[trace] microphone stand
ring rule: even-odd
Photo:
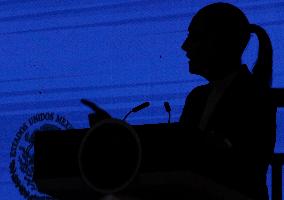
[[[123,121],[125,121],[128,116],[134,111],[131,110],[124,116]]]
[[[164,102],[164,107],[166,111],[168,114],[168,124],[172,123],[171,122],[171,108],[169,102]]]

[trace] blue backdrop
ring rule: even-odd
[[[115,117],[120,118],[133,107],[145,101],[151,101],[151,107],[129,117],[128,122],[132,124],[158,123],[167,121],[167,115],[164,110],[163,101],[169,101],[172,108],[172,121],[177,121],[180,115],[187,94],[195,87],[206,82],[200,77],[189,74],[185,54],[180,47],[187,34],[187,27],[194,13],[204,6],[215,1],[203,0],[196,1],[186,0],[105,0],[101,1],[83,0],[78,1],[66,0],[61,1],[53,0],[16,0],[10,1],[0,0],[0,140],[0,191],[1,199],[24,199],[29,195],[41,195],[36,192],[33,184],[27,181],[31,174],[29,170],[22,166],[32,161],[30,156],[23,157],[25,152],[29,155],[33,155],[33,148],[28,148],[32,141],[29,137],[34,130],[49,127],[66,129],[71,127],[66,125],[67,121],[75,128],[83,128],[88,126],[87,114],[91,111],[80,104],[80,98],[86,98],[95,101]],[[272,40],[274,51],[274,60],[273,87],[284,87],[284,42],[283,38],[284,30],[284,1],[270,0],[251,1],[241,0],[224,1],[239,6],[247,15],[251,23],[260,24],[267,30]],[[284,109],[278,109],[278,119],[276,152],[284,152]],[[258,45],[256,36],[252,35],[251,40],[242,60],[251,68],[255,61]],[[25,198],[14,185],[23,186],[27,191]],[[10,170],[13,159],[17,164],[15,173]],[[15,175],[22,181],[15,185]],[[14,173],[14,180],[10,177]],[[29,149],[28,153],[23,149]]]

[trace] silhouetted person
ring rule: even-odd
[[[240,192],[254,199],[269,199],[266,184],[266,172],[272,156],[275,142],[275,120],[276,110],[270,98],[270,88],[272,72],[272,48],[270,39],[264,29],[257,25],[249,23],[247,18],[241,10],[231,4],[223,3],[214,3],[203,8],[194,16],[188,28],[188,36],[182,46],[189,60],[189,73],[200,75],[206,78],[210,82],[192,90],[188,96],[179,122],[188,129],[188,133],[200,139],[200,148],[196,152],[208,149],[201,154],[196,169],[214,180]],[[252,33],[257,35],[259,42],[258,58],[251,73],[240,61]]]

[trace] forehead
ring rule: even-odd
[[[188,35],[200,38],[205,38],[203,37],[210,38],[221,38],[229,36],[234,29],[229,26],[226,24],[220,22],[212,21],[208,21],[201,18],[197,19],[199,20],[193,19],[191,22],[188,27]]]
[[[215,29],[216,30],[216,28],[213,27],[215,26],[212,26],[212,23],[208,23],[208,22],[203,20],[199,20],[193,19],[189,25],[187,30],[188,30],[189,33],[194,33],[194,34],[196,33],[203,34],[207,32],[211,32]]]
[[[194,37],[198,36],[201,37],[208,36],[212,35],[211,36],[216,34],[216,30],[213,29],[209,27],[201,26],[194,26],[190,25],[188,28],[188,35],[192,37],[193,35]]]

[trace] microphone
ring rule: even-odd
[[[143,103],[140,105],[139,105],[132,109],[132,112],[137,112],[149,106],[151,104],[149,102],[145,102]]]
[[[151,104],[149,102],[145,102],[135,107],[124,116],[123,121],[127,120],[126,119],[131,113],[135,113],[149,106]]]
[[[171,116],[171,108],[169,102],[164,102],[164,107],[169,116],[168,119],[168,124],[170,124]]]

